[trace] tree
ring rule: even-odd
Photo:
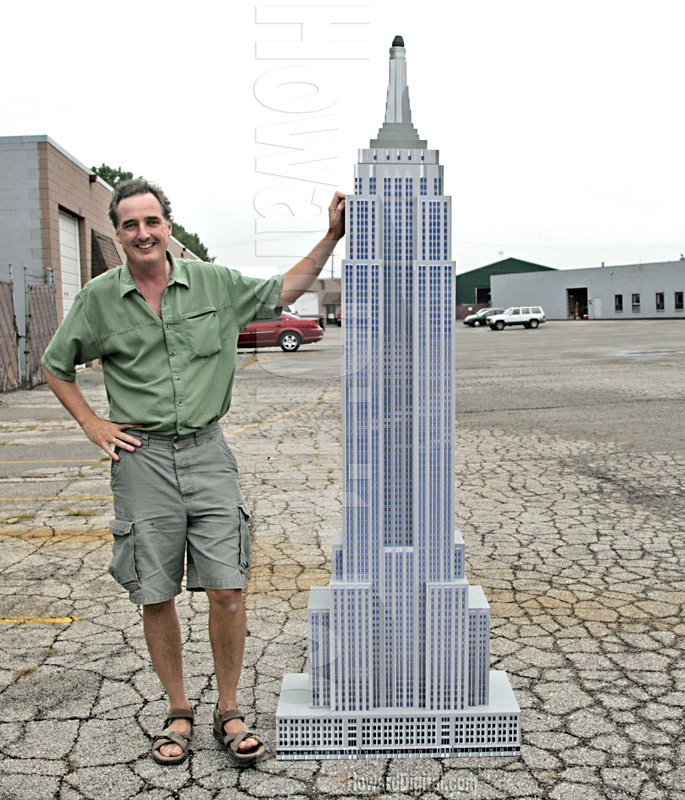
[[[207,248],[200,239],[197,233],[189,233],[183,226],[172,219],[172,235],[199,258],[204,261],[210,262],[214,263],[215,257],[210,257]]]
[[[124,171],[119,167],[113,168],[103,163],[100,167],[92,167],[92,170],[101,178],[111,186],[114,187],[120,182],[125,180],[129,180],[133,178],[133,173]]]
[[[213,263],[216,258],[210,256],[207,248],[200,239],[197,233],[190,233],[179,223],[172,219],[172,235],[186,248],[202,260]],[[115,187],[119,182],[132,179],[134,177],[132,172],[123,171],[121,167],[113,168],[103,163],[100,167],[92,167],[92,170],[101,178],[111,186]]]

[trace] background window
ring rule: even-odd
[[[635,312],[640,312],[640,294],[632,294],[632,311]]]
[[[656,292],[656,311],[664,311],[664,292]]]
[[[615,297],[615,311],[618,312],[622,312],[623,310],[623,298],[622,294],[616,294]]]
[[[683,304],[683,297],[684,293],[681,291],[677,291],[679,292],[675,292],[675,310],[679,310],[682,311],[684,307]]]

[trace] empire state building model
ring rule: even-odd
[[[343,376],[343,531],[334,537],[330,586],[311,588],[309,604],[309,673],[284,676],[277,713],[277,757],[282,759],[481,755],[515,755],[520,751],[519,708],[505,672],[489,670],[489,606],[481,587],[470,586],[464,575],[464,541],[454,526],[455,363],[455,268],[451,256],[451,200],[443,191],[443,168],[412,125],[403,38],[397,36],[390,50],[390,74],[385,122],[368,149],[361,150],[355,172],[355,194],[347,197],[347,257],[343,266],[344,371]]]

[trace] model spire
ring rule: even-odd
[[[385,120],[376,140],[372,140],[371,147],[397,147],[426,149],[426,141],[419,139],[418,133],[412,124],[407,75],[406,52],[403,37],[398,34],[393,40],[390,50],[389,76]]]
[[[389,66],[390,72],[386,108],[385,123],[411,123],[411,113],[407,80],[406,52],[402,36],[396,36],[390,49],[390,62]]]

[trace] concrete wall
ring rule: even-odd
[[[15,270],[24,267],[42,273],[42,256],[38,150],[36,141],[25,141],[25,137],[0,137],[0,277],[6,278],[7,267],[10,262]]]
[[[549,319],[569,319],[567,290],[587,288],[589,318],[614,319],[665,318],[685,318],[685,310],[675,311],[675,293],[685,291],[685,260],[660,263],[566,270],[558,270],[551,272],[493,276],[491,281],[492,291],[492,305],[505,307],[509,306],[538,304],[542,306]],[[664,293],[664,311],[656,310],[656,292]],[[632,294],[640,294],[640,312],[632,310]],[[615,295],[623,295],[623,312],[615,311]]]
[[[0,137],[0,280],[14,283],[14,311],[18,329],[21,335],[25,331],[26,319],[26,305],[25,282],[43,282],[43,249],[41,233],[41,220],[38,149],[37,137]],[[20,341],[20,353],[23,348]]]

